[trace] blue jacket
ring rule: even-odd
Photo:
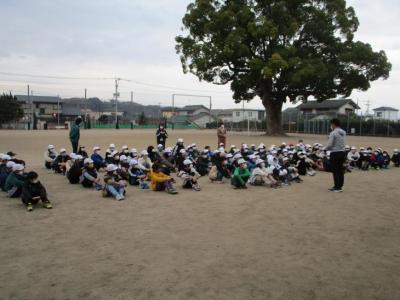
[[[71,127],[69,135],[71,142],[79,142],[80,134],[80,129],[79,125],[78,125],[74,123]]]
[[[91,159],[92,159],[94,164],[97,169],[102,167],[104,164],[104,160],[102,156],[98,154],[94,153],[91,155]]]

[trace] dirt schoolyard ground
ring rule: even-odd
[[[67,131],[0,131],[0,152],[13,151],[28,163],[27,170],[37,170],[55,207],[52,211],[39,208],[28,214],[19,199],[10,199],[0,193],[0,299],[270,299],[400,299],[400,169],[362,172],[356,171],[346,175],[345,192],[341,194],[327,192],[332,184],[331,174],[319,173],[314,177],[305,177],[303,183],[274,190],[266,187],[251,187],[247,190],[233,190],[228,183],[223,185],[212,184],[205,178],[201,179],[202,192],[183,191],[179,186],[177,196],[129,187],[126,200],[119,202],[101,197],[100,192],[70,185],[64,177],[53,174],[43,168],[44,153],[48,144],[54,144],[57,149],[64,147],[71,151]],[[115,143],[119,148],[126,144],[141,150],[155,143],[155,131],[105,130],[81,130],[81,142],[89,150],[96,145],[101,146],[104,152],[108,143]],[[169,144],[173,145],[179,136],[187,143],[196,142],[200,148],[206,145],[217,147],[216,131],[170,131]],[[379,146],[392,152],[394,148],[400,148],[400,139],[348,137],[347,144],[358,146]],[[235,134],[228,136],[228,144],[255,143],[280,144],[283,139]],[[305,143],[326,142],[327,136],[303,136]],[[286,142],[296,142],[301,136],[294,135],[285,138]]]

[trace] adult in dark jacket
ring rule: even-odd
[[[34,206],[41,200],[44,208],[51,209],[52,205],[48,199],[46,190],[38,179],[38,174],[32,171],[27,174],[27,178],[22,187],[22,192],[21,197],[22,201],[26,206],[28,211],[32,211]]]
[[[77,153],[78,152],[78,148],[80,136],[80,124],[82,123],[82,119],[79,115],[79,117],[77,117],[74,123],[71,127],[70,131],[69,136],[72,146],[73,150],[73,153]]]
[[[163,125],[160,124],[158,129],[156,133],[157,143],[157,145],[162,145],[163,147],[163,149],[165,149],[166,139],[168,138],[168,134],[166,130]]]

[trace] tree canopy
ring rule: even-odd
[[[183,18],[185,35],[176,37],[176,50],[180,55],[184,72],[191,72],[201,80],[223,85],[230,83],[235,102],[250,101],[258,95],[267,111],[267,131],[271,134],[281,134],[281,114],[282,104],[287,101],[295,102],[301,99],[307,99],[312,96],[321,101],[326,99],[338,97],[348,97],[354,89],[365,91],[370,87],[370,82],[382,78],[388,78],[391,67],[384,51],[374,52],[370,44],[354,40],[354,35],[358,28],[359,22],[352,7],[348,7],[345,0],[196,0],[187,7],[187,12]]]
[[[10,93],[11,94],[4,94],[0,95],[0,125],[3,124],[8,123],[21,118],[24,116],[23,110],[20,104],[17,100],[17,98]]]

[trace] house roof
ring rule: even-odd
[[[202,112],[192,117],[191,118],[192,121],[196,120],[205,116],[210,116],[210,114],[205,112]]]
[[[16,95],[17,101],[27,103],[30,101],[31,101],[34,103],[53,103],[55,104],[59,103],[63,103],[63,101],[60,97],[48,96],[30,96],[29,99],[27,95]]]
[[[298,106],[296,108],[301,110],[312,109],[338,109],[343,106],[347,104],[353,105],[352,106],[356,109],[360,109],[360,107],[354,102],[350,99],[329,99],[331,100],[320,101],[322,102],[316,101],[309,101]]]
[[[208,108],[203,105],[187,105],[182,108],[178,108],[177,111],[194,111],[200,109],[204,109],[209,110]]]
[[[398,111],[400,110],[391,107],[387,107],[384,106],[380,107],[373,109],[373,111]]]

